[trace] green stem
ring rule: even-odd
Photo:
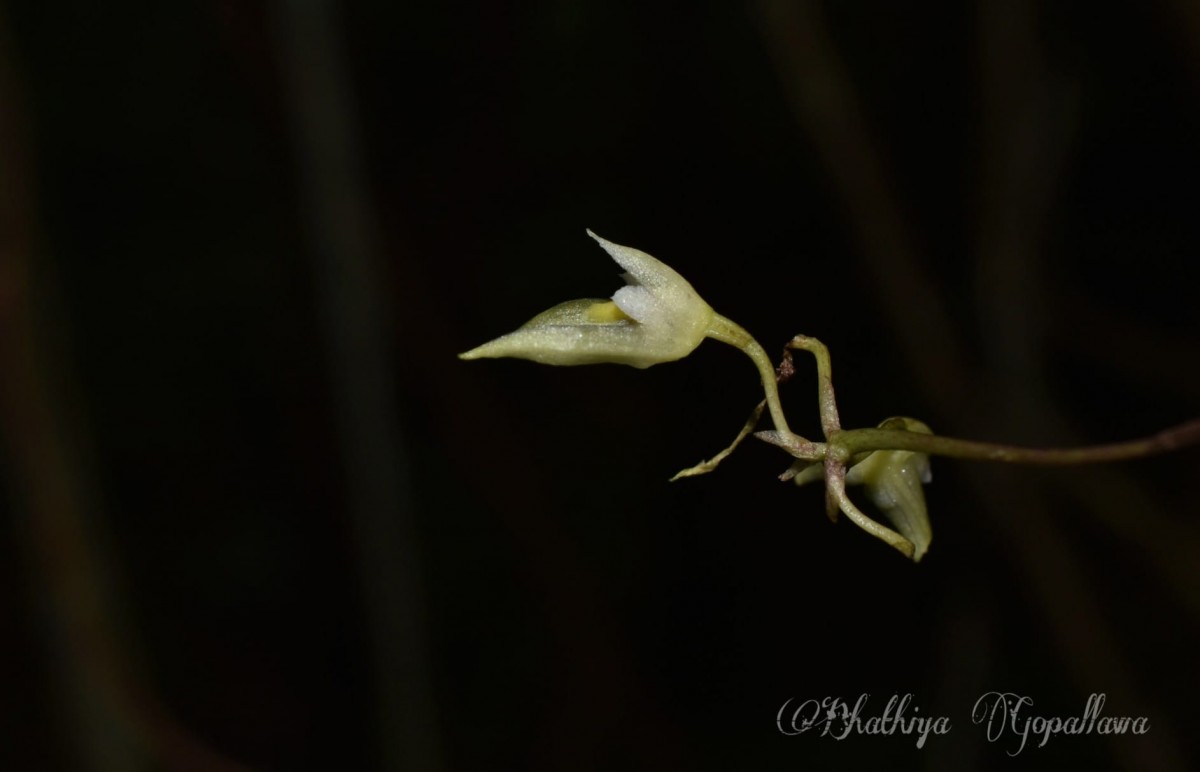
[[[914,556],[915,546],[911,541],[900,534],[865,515],[849,498],[845,489],[845,481],[846,471],[845,466],[828,458],[824,464],[827,500],[831,518],[835,516],[838,509],[863,530],[893,547],[910,559]]]
[[[754,363],[759,372],[773,423],[780,434],[804,440],[791,432],[783,412],[778,392],[775,368],[765,350],[743,327],[720,315],[714,315],[705,334],[709,337],[737,348],[744,352]]]
[[[1099,463],[1142,458],[1169,452],[1200,442],[1200,419],[1195,419],[1144,438],[1123,442],[1076,448],[1034,448],[976,441],[890,429],[865,429],[841,430],[829,443],[796,442],[777,432],[762,431],[755,434],[757,438],[787,450],[793,457],[810,462],[820,461],[830,454],[847,460],[877,450],[904,450],[945,457],[1037,465],[1065,465]]]
[[[816,338],[800,335],[796,335],[786,348],[807,351],[813,354],[817,361],[819,409],[825,439],[831,439],[833,435],[840,431],[840,420],[832,381],[831,360],[827,347]]]
[[[1200,418],[1137,440],[1078,448],[1034,448],[966,440],[894,429],[869,429],[841,430],[832,381],[830,356],[827,348],[817,339],[799,334],[786,347],[791,349],[808,351],[815,356],[818,373],[819,405],[823,429],[828,444],[793,441],[783,433],[760,432],[756,436],[786,449],[798,459],[817,462],[829,454],[847,463],[855,456],[877,450],[907,450],[933,455],[990,461],[1046,465],[1086,464],[1140,458],[1167,452],[1200,442]]]
[[[1123,442],[1076,448],[1034,448],[965,440],[948,437],[885,429],[859,429],[840,432],[831,444],[852,455],[875,450],[908,450],[933,455],[990,461],[1045,465],[1062,465],[1096,463],[1140,458],[1168,452],[1200,442],[1200,419],[1195,419],[1144,438]]]

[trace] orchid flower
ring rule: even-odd
[[[707,337],[738,347],[754,361],[764,387],[773,422],[780,433],[801,441],[788,428],[779,399],[774,369],[764,350],[744,329],[716,313],[678,272],[643,251],[609,242],[588,230],[588,234],[624,269],[625,286],[617,290],[610,300],[586,299],[567,301],[540,314],[516,330],[459,355],[463,360],[510,357],[554,365],[617,363],[642,368],[684,358]],[[716,458],[681,473],[684,477],[709,471],[748,434],[748,429],[725,451]]]
[[[928,454],[907,450],[888,449],[871,451],[847,469],[842,466],[842,483],[836,483],[830,517],[836,520],[836,510],[840,509],[863,529],[895,547],[915,562],[919,561],[928,550],[932,536],[922,485],[932,481]],[[828,491],[829,471],[827,463],[801,458],[780,477],[801,486],[820,481],[826,482]],[[890,529],[873,520],[856,507],[845,494],[845,485],[862,485],[867,498],[876,506],[895,530]],[[896,417],[887,419],[877,428],[932,436],[932,431],[925,423],[913,418]],[[772,444],[780,444],[777,433],[763,432],[758,435]]]
[[[554,365],[575,365],[605,363],[625,364],[640,368],[683,358],[692,352],[706,336],[716,314],[683,277],[666,265],[642,251],[609,242],[588,230],[588,234],[624,269],[627,286],[617,289],[611,300],[585,299],[564,302],[538,315],[517,330],[460,355],[462,359],[513,357]]]

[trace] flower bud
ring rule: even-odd
[[[867,496],[881,511],[900,534],[914,545],[913,561],[919,561],[928,548],[932,535],[923,492],[922,484],[930,482],[931,476],[928,455],[906,450],[878,450],[870,453],[866,458],[849,469],[846,475],[846,484],[863,484]],[[930,428],[922,422],[911,418],[889,418],[878,428],[903,430],[932,435]]]

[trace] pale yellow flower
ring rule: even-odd
[[[605,363],[625,364],[640,368],[685,357],[695,349],[708,332],[715,313],[684,278],[669,267],[646,253],[606,241],[588,230],[588,234],[624,269],[627,286],[618,289],[611,300],[583,299],[562,303],[538,315],[515,331],[459,355],[463,359],[514,357],[555,365],[575,365]]]

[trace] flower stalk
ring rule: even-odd
[[[784,435],[790,435],[799,441],[803,439],[792,434],[783,412],[777,384],[776,370],[765,350],[743,327],[722,316],[715,314],[707,330],[708,337],[739,349],[751,359],[759,373],[772,420],[778,432]]]

